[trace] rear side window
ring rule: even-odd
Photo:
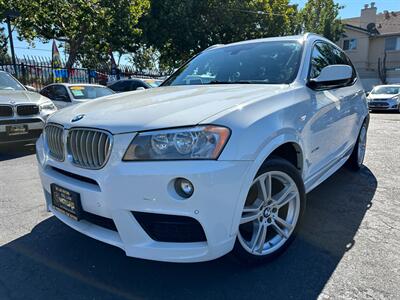
[[[48,98],[53,100],[54,96],[52,91],[52,87],[54,86],[50,86],[46,87],[40,91],[40,94]]]
[[[66,102],[70,102],[70,99],[67,91],[65,87],[60,85],[55,85],[53,86],[54,100]]]
[[[126,91],[127,89],[126,90],[128,83],[127,81],[118,81],[108,87],[115,91]]]
[[[349,65],[353,70],[353,79],[356,79],[356,74],[355,69],[352,64],[348,57],[344,53],[344,52],[337,48],[327,43],[323,42],[317,42],[314,46],[311,57],[311,65],[309,74],[309,78],[312,79],[318,77],[320,73],[323,68],[329,65],[336,65],[340,64],[345,65]]]
[[[148,84],[142,81],[138,80],[136,82],[136,90],[138,87],[142,87],[146,89],[150,87],[147,85]]]
[[[138,82],[133,80],[131,82],[130,80],[129,89],[130,90],[132,91],[135,90],[140,86]]]

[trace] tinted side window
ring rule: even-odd
[[[332,52],[329,50],[331,50],[326,43],[316,43],[314,46],[311,57],[311,65],[309,77],[312,79],[318,77],[320,73],[323,68],[329,65],[334,64],[334,60]]]
[[[139,87],[142,87],[146,89],[149,87],[145,84],[147,83],[145,83],[140,80],[134,80],[132,81],[131,90],[135,90]]]
[[[125,81],[118,81],[109,86],[112,90],[117,91],[124,91],[125,85]]]
[[[147,85],[148,84],[142,81],[138,81],[137,83],[137,87],[142,87],[146,89],[150,87]]]
[[[138,89],[136,88],[140,86],[137,81],[132,80],[132,81],[129,82],[129,91],[132,91]]]
[[[310,78],[316,78],[320,73],[323,68],[329,65],[335,65],[339,64],[348,65],[352,67],[353,71],[353,78],[357,77],[356,76],[355,70],[353,66],[347,56],[339,49],[327,43],[320,42],[316,43],[313,49],[311,61]]]
[[[65,87],[60,85],[56,85],[58,86],[53,86],[54,100],[61,101],[70,102],[70,99],[67,91]]]
[[[344,64],[345,64],[349,65],[352,69],[353,70],[352,75],[352,79],[354,83],[357,77],[357,73],[355,68],[353,64],[346,54],[342,51],[340,51],[343,58],[345,62]]]
[[[53,100],[54,96],[53,98],[52,90],[52,86],[47,86],[49,87],[46,87],[40,91],[40,94],[48,98]]]

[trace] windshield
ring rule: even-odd
[[[400,94],[400,87],[390,86],[382,86],[378,87],[375,87],[371,92],[371,94],[391,94],[395,95],[396,94]]]
[[[25,89],[22,84],[21,84],[10,75],[11,74],[0,72],[0,90],[25,90]]]
[[[272,41],[270,42],[258,42],[234,45],[210,50],[202,53],[190,61],[173,74],[162,86],[187,85],[220,84],[248,83],[269,84],[287,84],[292,82],[296,77],[300,62],[302,47],[298,42],[292,41]]]
[[[106,87],[96,86],[70,86],[69,89],[71,92],[74,98],[78,100],[83,99],[93,99],[114,94],[114,92],[110,89]]]

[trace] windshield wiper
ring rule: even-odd
[[[215,80],[208,83],[209,84],[249,84],[252,82],[248,81],[221,81]]]

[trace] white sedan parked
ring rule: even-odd
[[[295,237],[306,203],[306,193],[312,190],[347,162],[356,170],[360,168],[364,160],[369,114],[364,91],[356,72],[347,56],[333,43],[317,35],[307,35],[263,39],[218,46],[204,51],[178,70],[157,89],[121,94],[71,107],[52,115],[46,125],[45,133],[37,144],[37,156],[47,207],[59,219],[81,233],[123,249],[128,256],[161,261],[188,262],[211,260],[231,252],[247,263],[257,263],[272,259],[284,251]],[[193,75],[214,78],[206,81],[190,81]]]
[[[400,85],[379,85],[374,88],[368,95],[367,99],[368,101],[368,105],[370,110],[386,110],[391,111],[400,112]]]
[[[112,90],[104,86],[95,84],[81,84],[59,83],[55,83],[47,86],[40,91],[40,94],[52,100],[55,105],[60,109],[71,105],[76,104],[82,103],[97,98],[114,94]]]

